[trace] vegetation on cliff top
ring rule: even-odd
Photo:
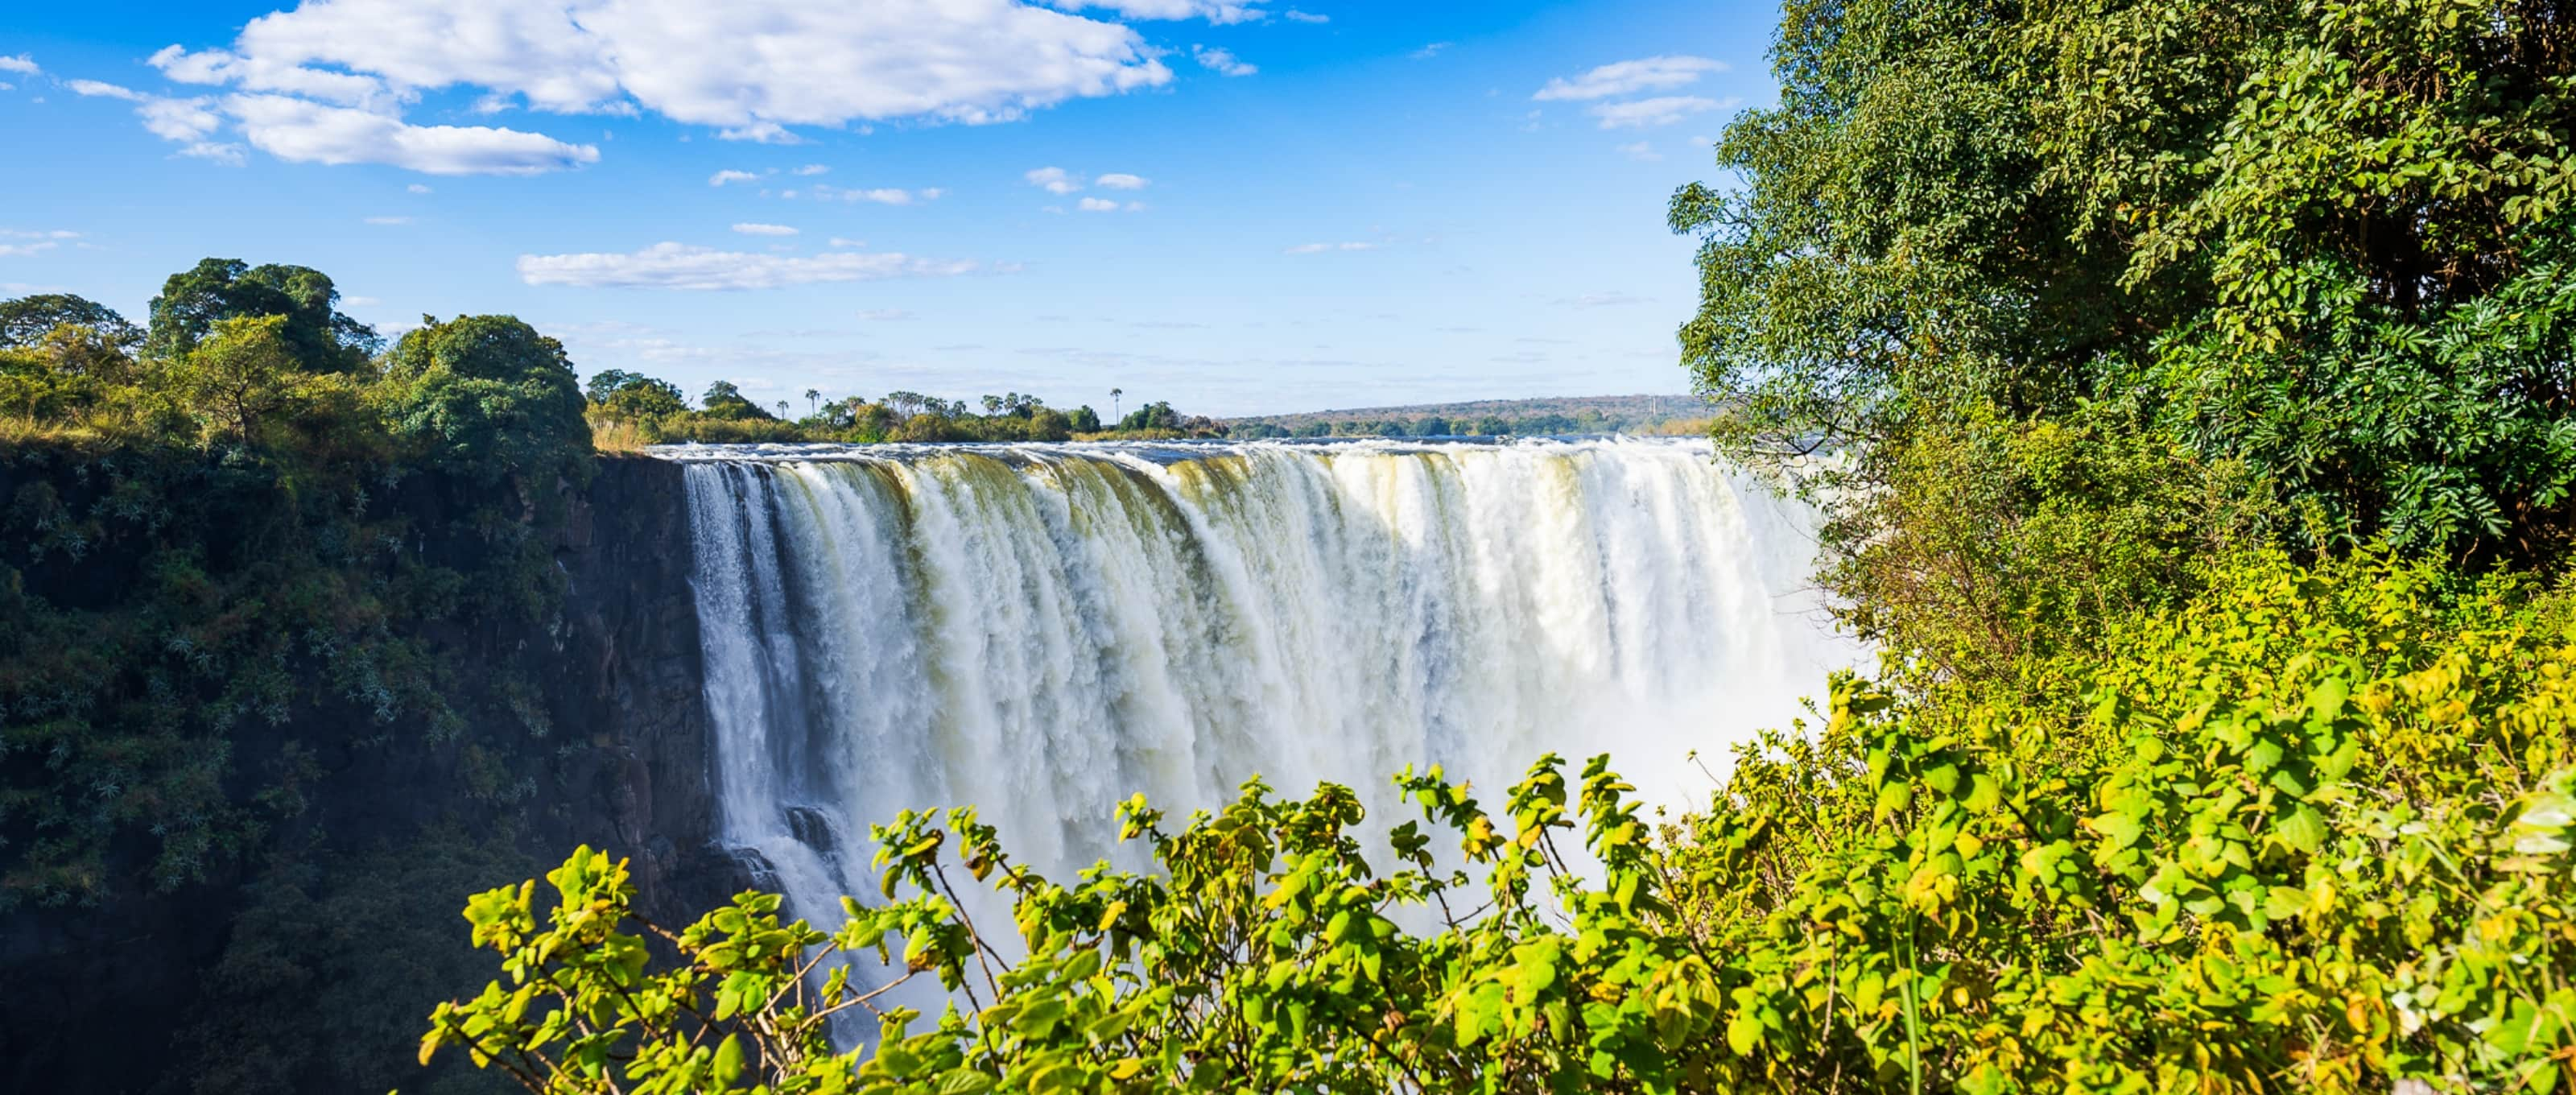
[[[1748,744],[1704,809],[1650,825],[1602,760],[1573,775],[1546,757],[1492,809],[1431,771],[1397,777],[1421,808],[1378,850],[1347,789],[1282,800],[1256,782],[1233,805],[1174,824],[1142,801],[1123,812],[1158,868],[1044,880],[1013,864],[971,812],[901,816],[878,832],[884,892],[818,930],[756,893],[675,931],[633,921],[619,865],[584,850],[548,880],[484,893],[466,907],[475,942],[503,956],[504,980],[433,1015],[423,1057],[456,1051],[544,1091],[2221,1091],[2554,1090],[2576,1079],[2576,601],[2562,581],[2576,515],[2576,158],[2576,22],[2536,0],[2154,0],[2110,6],[1791,0],[1777,46],[1780,104],[1740,115],[1716,149],[1742,186],[1680,190],[1670,220],[1700,240],[1701,310],[1680,335],[1728,451],[1760,463],[1832,444],[1852,457],[1801,484],[1833,508],[1824,579],[1888,657],[1879,680],[1836,679],[1823,720]],[[883,956],[891,978],[935,978],[962,1002],[932,1019],[813,966],[829,951]],[[969,923],[956,888],[980,882],[1011,898],[1013,924]],[[835,1054],[823,1016],[875,1011],[871,1044]],[[1577,841],[1599,869],[1568,869]]]

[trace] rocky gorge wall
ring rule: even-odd
[[[97,904],[0,910],[0,1090],[130,1092],[497,1090],[488,1077],[456,1069],[424,1077],[405,1051],[435,1000],[476,991],[497,967],[469,950],[459,910],[470,892],[537,876],[583,842],[632,857],[646,915],[679,923],[744,885],[749,875],[716,845],[683,468],[648,458],[603,458],[587,486],[563,486],[565,504],[541,531],[566,582],[555,613],[517,626],[425,625],[418,636],[446,667],[440,684],[465,724],[438,734],[410,719],[376,730],[356,703],[324,701],[294,711],[282,727],[253,723],[230,732],[232,793],[246,799],[280,754],[307,765],[302,808],[194,881],[164,893],[128,888]],[[113,599],[134,568],[106,554],[12,573],[25,596],[62,604]],[[395,501],[429,544],[460,519],[441,491],[420,488]],[[0,462],[0,501],[41,480],[72,491],[62,463]]]

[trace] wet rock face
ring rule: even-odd
[[[451,702],[470,724],[444,745],[410,727],[395,726],[390,747],[321,739],[306,810],[270,833],[265,846],[206,880],[169,893],[124,895],[92,909],[14,909],[0,921],[0,1091],[182,1092],[206,1089],[196,1074],[207,1051],[184,1034],[238,1003],[226,997],[225,957],[247,937],[235,930],[273,882],[267,868],[290,861],[313,900],[379,883],[334,875],[351,864],[451,832],[507,836],[500,860],[482,859],[471,886],[499,885],[540,875],[578,843],[632,858],[642,913],[660,923],[683,923],[754,883],[756,865],[718,846],[685,486],[680,465],[642,458],[604,458],[588,486],[572,488],[552,548],[569,587],[553,618],[472,633],[423,632],[456,671]],[[461,907],[470,891],[386,895],[443,939],[462,945]],[[277,1090],[348,1090],[354,1079],[320,1063],[258,1087]],[[533,683],[544,732],[500,695],[503,678]],[[366,724],[363,711],[297,711],[291,730]],[[255,728],[234,733],[236,759],[275,750],[279,743]],[[480,985],[398,987],[403,996],[471,990]],[[488,788],[493,771],[519,789],[496,798]],[[63,598],[81,597],[91,583],[65,576]],[[447,515],[426,506],[414,522],[435,529]],[[28,574],[28,593],[51,598],[42,574]]]
[[[580,792],[539,836],[552,835],[556,855],[582,842],[632,857],[645,911],[661,920],[709,908],[748,881],[730,854],[712,845],[716,823],[695,603],[690,586],[692,549],[682,467],[654,459],[608,459],[567,522],[556,556],[570,583],[559,632],[544,638],[554,647],[542,666],[549,715],[561,736],[592,747],[568,760],[589,770],[565,774]]]

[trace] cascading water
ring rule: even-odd
[[[1609,754],[1649,800],[1686,805],[1713,786],[1686,758],[1788,720],[1857,649],[1831,636],[1805,581],[1813,556],[1812,516],[1717,465],[1705,443],[1623,439],[1579,442],[690,448],[664,452],[687,462],[707,698],[717,739],[720,822],[727,839],[763,858],[800,914],[829,918],[840,894],[871,892],[867,827],[902,810],[975,804],[1021,862],[1060,879],[1116,850],[1114,804],[1139,790],[1175,813],[1222,802],[1254,774],[1295,795],[1326,779],[1354,787],[1381,817],[1395,817],[1388,775],[1407,764],[1437,761],[1494,797],[1540,753]]]

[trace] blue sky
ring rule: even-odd
[[[1064,406],[1166,398],[1188,413],[1245,414],[1460,399],[1687,391],[1672,335],[1694,302],[1689,243],[1662,228],[1671,189],[1713,173],[1704,144],[1738,108],[1774,98],[1764,54],[1777,7],[1702,3],[1240,3],[1235,0],[875,0],[834,5],[778,0],[313,0],[304,4],[31,5],[0,20],[0,120],[15,166],[0,179],[0,293],[79,292],[138,317],[163,277],[208,255],[314,266],[335,278],[350,312],[392,334],[428,313],[511,312],[564,340],[584,373],[615,366],[667,377],[692,393],[726,378],[765,400],[910,389],[955,398],[1016,389]]]

